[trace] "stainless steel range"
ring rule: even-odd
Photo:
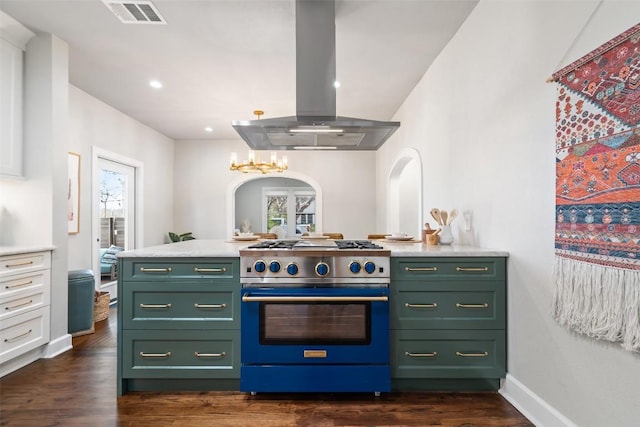
[[[241,358],[241,390],[253,393],[260,392],[372,392],[377,393],[390,391],[389,345],[389,309],[390,251],[368,241],[337,240],[280,240],[261,242],[240,251],[242,294]]]

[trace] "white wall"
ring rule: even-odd
[[[225,202],[228,186],[238,177],[239,173],[228,169],[230,152],[237,152],[240,161],[246,158],[248,147],[239,137],[236,141],[179,140],[175,145],[175,228],[177,232],[192,231],[197,238],[219,239],[229,237],[233,230],[226,230],[226,207]],[[375,173],[375,152],[306,152],[288,151],[289,171],[303,174],[318,182],[324,194],[323,232],[342,232],[346,238],[361,238],[376,231],[376,204]]]
[[[80,234],[69,235],[69,269],[92,269],[92,215],[98,215],[97,207],[92,206],[92,151],[94,147],[143,163],[144,173],[143,186],[144,190],[143,213],[144,229],[143,246],[151,246],[165,243],[165,234],[173,229],[173,140],[122,113],[74,86],[69,85],[69,151],[80,153],[81,159]]]
[[[573,334],[557,325],[551,318],[555,175],[555,85],[544,82],[552,73],[637,23],[640,16],[640,2],[594,1],[492,1],[482,0],[409,97],[393,119],[402,121],[401,131],[377,152],[377,184],[384,191],[392,160],[403,147],[417,147],[424,161],[424,212],[433,207],[473,211],[474,234],[480,245],[509,251],[508,278],[508,372],[519,393],[506,394],[539,425],[620,426],[637,425],[640,414],[640,358],[617,345],[600,342]],[[378,224],[384,224],[386,192],[382,191],[378,199]],[[454,234],[459,238],[463,221],[457,219]]]

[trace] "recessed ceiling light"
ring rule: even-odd
[[[336,80],[335,82],[334,80],[334,86],[335,88],[339,88],[341,86],[340,82]]]
[[[158,80],[151,80],[149,83],[150,86],[156,89],[159,89],[163,87],[163,83]]]
[[[213,132],[213,128],[209,126],[208,126],[203,129],[207,132]]]

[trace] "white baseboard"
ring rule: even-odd
[[[43,357],[44,350],[43,350],[45,346],[43,345],[27,352],[19,356],[0,364],[0,377],[4,377],[4,376],[24,367],[30,364]]]
[[[0,365],[0,377],[2,377],[26,366],[42,358],[52,358],[68,350],[72,349],[72,337],[70,334],[66,334],[44,345],[40,346],[4,363]]]
[[[45,348],[43,358],[53,358],[57,356],[62,353],[72,349],[72,335],[66,334],[54,340],[49,342]]]
[[[511,375],[507,374],[506,378],[502,383],[499,393],[537,427],[579,427],[529,389]]]

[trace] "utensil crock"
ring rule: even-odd
[[[440,239],[440,244],[443,245],[447,245],[452,244],[454,239],[450,225],[442,225],[441,227],[441,231],[439,235]]]

